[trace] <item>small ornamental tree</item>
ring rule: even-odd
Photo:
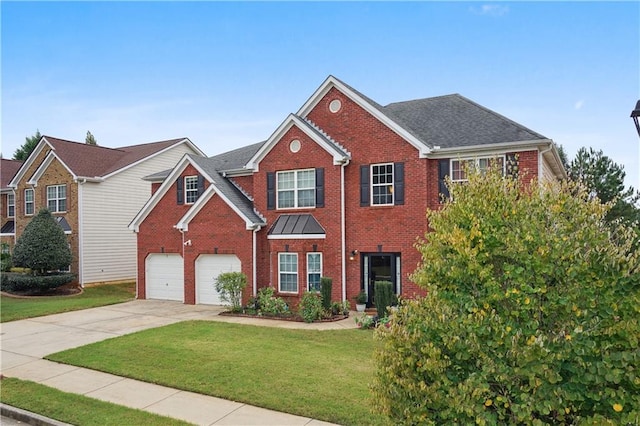
[[[28,223],[16,243],[13,254],[13,262],[15,266],[30,268],[34,275],[46,275],[48,271],[55,271],[66,268],[72,263],[72,254],[65,233],[47,209],[41,209],[37,215]]]
[[[215,279],[215,283],[214,285],[216,290],[220,295],[221,300],[231,305],[232,311],[237,312],[242,310],[242,294],[247,285],[247,278],[245,274],[240,272],[226,272],[220,274]]]
[[[411,278],[428,292],[426,297],[402,302],[388,327],[377,328],[376,335],[382,342],[375,354],[377,369],[372,388],[378,409],[396,424],[636,424],[640,421],[640,277],[639,254],[633,247],[633,230],[623,225],[613,228],[604,221],[610,204],[602,204],[573,182],[526,186],[518,179],[505,179],[498,173],[490,172],[484,176],[471,173],[468,183],[451,185],[452,202],[446,203],[441,210],[427,212],[430,230],[417,245],[423,260]]]

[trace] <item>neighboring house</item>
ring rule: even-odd
[[[173,166],[186,154],[197,156],[205,155],[188,139],[184,138],[116,148],[110,148],[63,140],[44,135],[39,143],[15,175],[9,185],[14,194],[15,206],[15,236],[17,240],[29,221],[41,208],[48,208],[67,234],[74,260],[69,270],[78,275],[78,280],[81,285],[134,279],[136,275],[136,239],[126,227],[150,196],[149,184],[142,181],[142,177]]]
[[[172,170],[146,177],[152,184],[153,195],[130,224],[130,229],[138,233],[138,298],[173,299],[189,303],[217,304],[220,296],[213,290],[213,280],[220,272],[243,271],[250,284],[246,297],[269,285],[295,305],[305,291],[318,289],[321,275],[333,278],[333,300],[352,300],[362,288],[372,303],[375,280],[390,280],[396,293],[409,297],[423,292],[408,278],[421,259],[413,244],[427,231],[426,210],[440,207],[442,194],[446,194],[445,175],[458,182],[465,179],[463,164],[470,162],[483,169],[492,160],[507,173],[519,173],[527,179],[538,177],[543,180],[566,176],[553,141],[457,94],[382,106],[330,75],[296,114],[290,114],[266,141],[210,158],[186,156]]]
[[[13,191],[8,185],[23,163],[22,161],[12,160],[0,159],[0,223],[1,227],[0,232],[0,241],[6,249],[10,252],[15,244],[15,195]]]

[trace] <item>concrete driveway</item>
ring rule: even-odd
[[[185,305],[179,302],[146,300],[136,300],[125,303],[4,323],[0,324],[1,350],[1,371],[3,375],[37,382],[68,392],[76,393],[130,407],[170,416],[200,425],[329,425],[317,420],[273,411],[240,403],[178,390],[86,369],[43,360],[46,355],[64,350],[147,329],[167,325],[186,320],[209,320],[288,328],[329,329],[355,328],[353,319],[330,323],[307,324],[294,322],[218,316],[224,307],[200,305]]]

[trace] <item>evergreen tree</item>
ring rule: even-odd
[[[19,148],[15,152],[13,156],[13,160],[25,161],[38,144],[42,136],[38,129],[35,135],[29,137],[25,137],[25,143]]]
[[[85,143],[89,145],[97,145],[97,142],[95,138],[90,131],[87,131],[87,134],[85,139]]]

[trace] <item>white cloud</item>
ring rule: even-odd
[[[577,100],[579,101],[575,102],[574,107],[576,110],[579,110],[584,106],[585,102],[584,100]]]
[[[509,11],[509,7],[505,5],[491,4],[484,4],[479,7],[471,7],[470,10],[473,13],[479,15],[492,16],[497,17],[506,15]]]

